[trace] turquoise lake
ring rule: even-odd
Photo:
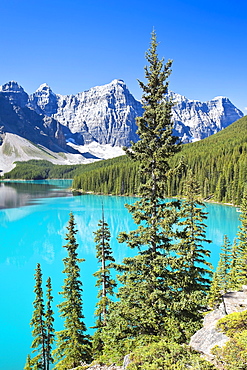
[[[79,257],[87,260],[80,265],[83,285],[83,297],[85,322],[88,328],[94,325],[94,313],[97,291],[94,285],[96,280],[92,275],[98,268],[97,262],[95,258],[95,246],[93,232],[97,230],[103,203],[104,207],[105,219],[109,225],[112,237],[111,243],[116,261],[121,262],[124,257],[133,255],[134,251],[129,250],[124,244],[117,244],[116,237],[119,232],[133,230],[135,225],[124,204],[134,202],[135,198],[127,197],[87,195],[73,196],[67,189],[71,182],[58,180],[53,182],[13,183],[0,184],[0,224],[1,232],[0,267],[0,292],[1,296],[0,311],[1,323],[0,344],[1,348],[0,363],[0,369],[9,370],[21,370],[24,366],[27,354],[31,353],[30,345],[32,341],[31,330],[29,325],[33,309],[32,303],[34,299],[34,273],[37,263],[41,264],[43,276],[43,283],[50,276],[52,280],[54,301],[53,308],[56,313],[55,329],[59,331],[62,327],[62,322],[57,313],[56,306],[62,298],[58,293],[63,285],[63,264],[62,260],[66,255],[66,251],[62,246],[66,244],[64,239],[70,211],[74,213],[78,231],[77,236]],[[210,260],[216,267],[224,235],[227,234],[230,240],[234,239],[238,230],[239,220],[239,215],[234,207],[212,204],[207,204],[208,219],[207,238],[214,241],[206,247],[212,251]]]

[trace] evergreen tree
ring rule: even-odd
[[[95,236],[94,240],[96,244],[96,257],[100,265],[100,269],[96,272],[93,275],[97,278],[96,285],[99,289],[97,297],[99,300],[96,305],[97,308],[95,314],[97,318],[95,327],[97,329],[93,337],[93,349],[95,354],[101,353],[102,349],[103,343],[101,339],[101,331],[102,327],[106,325],[107,319],[108,308],[111,301],[112,300],[108,297],[114,295],[114,289],[116,286],[116,282],[111,278],[111,274],[110,272],[112,265],[115,261],[114,257],[112,255],[112,250],[109,243],[111,235],[108,224],[105,222],[103,206],[102,207],[102,220],[100,220],[98,224],[99,228],[95,233],[94,231]]]
[[[223,242],[221,249],[220,257],[217,270],[218,275],[220,283],[220,287],[223,295],[224,294],[229,290],[229,276],[231,264],[232,252],[232,246],[227,236],[228,235],[224,235]]]
[[[139,83],[144,92],[142,101],[144,110],[143,116],[137,118],[138,132],[140,139],[137,143],[132,143],[131,149],[126,149],[127,154],[134,160],[139,162],[139,171],[142,178],[145,178],[145,182],[140,187],[139,192],[141,199],[132,205],[126,205],[130,213],[132,213],[134,220],[137,224],[141,224],[136,230],[128,234],[123,232],[120,236],[120,241],[126,241],[129,247],[134,248],[144,247],[146,249],[140,254],[152,254],[152,258],[160,254],[158,250],[167,251],[171,249],[172,226],[177,219],[177,215],[175,209],[179,202],[175,202],[165,203],[166,189],[167,179],[174,173],[170,167],[169,160],[179,149],[177,142],[177,138],[172,135],[173,124],[171,118],[171,110],[172,104],[166,96],[168,89],[168,84],[167,79],[170,74],[171,60],[164,65],[162,60],[158,60],[156,35],[153,30],[151,40],[151,45],[146,55],[146,57],[149,63],[149,67],[145,67],[146,77],[148,81],[146,85],[139,81]]]
[[[49,364],[53,362],[53,358],[51,354],[52,349],[52,345],[54,341],[54,329],[53,325],[54,321],[54,316],[53,318],[54,313],[51,306],[51,302],[53,301],[52,292],[51,280],[50,276],[47,280],[46,289],[47,287],[46,295],[47,299],[45,317],[45,324],[47,332],[46,345],[46,370],[49,370]]]
[[[32,317],[30,324],[33,328],[32,335],[34,338],[31,347],[35,349],[32,351],[37,353],[33,360],[33,364],[37,366],[37,369],[41,369],[46,370],[46,344],[47,336],[45,323],[44,319],[45,311],[43,296],[42,281],[42,276],[41,267],[39,263],[37,265],[35,276],[35,281],[36,283],[34,288],[35,298],[33,303],[34,309]]]
[[[241,268],[242,262],[241,260],[242,256],[239,249],[236,239],[234,239],[231,252],[230,270],[229,273],[229,290],[237,290],[241,289]]]
[[[240,272],[240,276],[239,274],[241,284],[247,284],[247,187],[245,187],[242,202],[240,208],[241,213],[240,214],[240,225],[238,235],[239,260]]]
[[[28,354],[25,366],[24,365],[24,370],[32,370],[33,368],[32,360],[30,354]]]
[[[63,259],[65,269],[64,267],[63,273],[67,275],[64,280],[63,290],[60,294],[64,297],[64,301],[58,305],[61,317],[64,318],[64,329],[56,333],[57,339],[57,347],[53,352],[55,359],[59,361],[54,368],[59,369],[64,369],[73,368],[90,359],[90,347],[89,336],[85,334],[86,328],[83,320],[84,318],[82,311],[82,283],[80,280],[80,272],[79,263],[83,261],[83,259],[79,259],[77,251],[78,245],[75,236],[77,232],[73,214],[71,212],[67,229],[69,229],[65,239],[69,242],[63,247],[66,248],[68,253],[67,257]]]
[[[100,220],[98,225],[99,229],[95,232],[94,231],[95,236],[94,240],[96,244],[96,257],[98,262],[101,266],[97,272],[93,274],[97,279],[96,286],[100,288],[98,295],[99,300],[97,304],[96,316],[97,316],[99,321],[98,324],[100,326],[105,326],[107,321],[107,308],[110,302],[109,295],[112,296],[114,293],[113,289],[116,287],[116,282],[111,278],[110,271],[112,264],[115,260],[112,254],[112,250],[109,243],[111,235],[108,224],[105,221],[103,207],[102,210],[102,220]]]
[[[232,247],[228,237],[224,234],[223,244],[221,248],[220,258],[215,272],[213,278],[210,289],[208,298],[208,302],[209,306],[213,308],[218,306],[222,302],[224,294],[230,289],[231,283],[230,284],[231,275],[230,271],[232,264]]]
[[[171,268],[173,257],[171,253],[175,247],[173,241],[176,231],[173,226],[177,221],[177,208],[181,202],[175,201],[169,203],[165,202],[167,179],[174,173],[169,164],[169,160],[178,150],[177,138],[172,135],[171,109],[172,104],[167,97],[168,84],[167,79],[170,74],[171,60],[164,65],[163,60],[158,60],[156,34],[152,31],[151,44],[146,56],[150,66],[145,68],[147,84],[140,82],[143,92],[143,103],[144,111],[143,116],[137,119],[138,133],[140,139],[137,143],[133,143],[130,150],[126,149],[127,154],[134,160],[140,162],[139,174],[146,182],[140,187],[139,192],[141,199],[127,207],[138,227],[129,233],[122,232],[119,237],[119,242],[126,242],[130,248],[135,248],[140,252],[136,257],[124,258],[123,265],[116,267],[121,273],[119,280],[122,285],[118,293],[119,302],[113,304],[105,330],[105,342],[111,352],[116,345],[121,353],[124,349],[124,342],[128,339],[133,342],[137,337],[164,335],[170,331],[173,324],[169,318],[172,297],[173,275]]]
[[[180,220],[177,224],[181,227],[180,236],[181,240],[178,246],[178,257],[173,271],[177,274],[177,287],[173,289],[174,296],[173,303],[173,310],[178,319],[179,324],[184,332],[187,338],[191,336],[196,329],[200,327],[203,312],[206,308],[206,294],[210,286],[210,279],[212,272],[212,266],[207,260],[210,256],[210,251],[205,248],[205,243],[212,243],[206,237],[206,226],[205,221],[207,218],[207,213],[202,209],[206,206],[199,198],[200,188],[191,171],[185,186],[185,192],[186,200],[183,201],[180,214]]]
[[[208,295],[208,306],[214,309],[218,307],[222,301],[222,293],[220,288],[220,284],[217,268],[216,270],[213,274],[213,276],[210,288]]]

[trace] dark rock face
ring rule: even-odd
[[[21,107],[25,107],[28,102],[28,95],[20,85],[14,81],[11,81],[1,86],[0,87],[0,95],[6,97],[9,102],[13,104]]]
[[[61,125],[53,118],[37,114],[35,111],[31,110],[25,106],[23,107],[16,105],[17,99],[12,92],[11,99],[0,92],[0,116],[1,136],[7,132],[15,134],[31,141],[36,144],[42,145],[56,152],[66,150],[67,147],[65,137],[63,133]]]

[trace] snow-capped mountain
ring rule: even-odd
[[[36,92],[29,97],[28,105],[38,113],[51,116],[60,122],[63,126],[68,128],[73,135],[70,139],[78,144],[83,145],[95,141],[101,144],[109,144],[113,146],[129,146],[131,141],[137,141],[135,118],[142,115],[143,111],[141,103],[133,97],[122,80],[114,80],[106,85],[94,87],[87,91],[73,95],[55,95],[47,84],[41,85]],[[243,116],[243,113],[232,104],[228,98],[224,97],[217,97],[207,102],[202,102],[195,100],[190,100],[181,95],[169,92],[170,97],[174,103],[172,114],[174,122],[174,131],[176,135],[180,137],[182,142],[189,142],[202,139],[219,131]]]
[[[138,137],[136,133],[137,128],[135,119],[143,113],[142,103],[134,98],[122,80],[114,80],[110,83],[102,86],[97,86],[86,91],[73,95],[65,95],[55,94],[47,84],[42,84],[30,97],[18,83],[11,81],[0,87],[0,153],[2,162],[7,164],[11,157],[12,164],[15,158],[15,146],[18,141],[16,136],[23,138],[21,142],[24,149],[15,160],[27,160],[23,153],[30,154],[30,159],[35,157],[31,154],[36,152],[37,147],[46,148],[56,154],[53,159],[50,151],[49,154],[52,161],[61,163],[61,158],[64,157],[64,163],[76,163],[117,156],[123,154],[122,147],[130,145],[131,141],[137,141]],[[174,103],[172,114],[174,121],[174,133],[181,138],[182,142],[188,142],[202,139],[219,131],[243,116],[242,112],[233,105],[228,98],[218,97],[206,102],[190,100],[181,95],[169,92],[170,97]],[[36,144],[36,149],[28,147],[30,142]],[[8,137],[8,143],[4,146],[4,141]],[[16,140],[10,145],[14,135]],[[38,154],[42,159],[42,152]]]
[[[48,85],[44,84],[40,86],[36,92],[30,96],[28,106],[34,109],[37,113],[41,113],[53,117],[65,127],[69,128],[72,134],[71,140],[78,144],[83,145],[95,141],[101,144],[109,144],[112,146],[129,146],[131,141],[137,141],[138,139],[136,132],[137,127],[135,121],[136,117],[142,115],[143,110],[140,102],[133,97],[122,80],[114,80],[107,85],[94,87],[87,91],[73,95],[55,95]]]
[[[172,115],[174,122],[174,133],[181,138],[181,141],[185,143],[200,140],[218,132],[219,131],[225,128],[240,118],[244,115],[240,110],[233,105],[227,97],[220,96],[206,102],[201,102],[197,100],[190,100],[183,96],[169,91],[169,96],[175,104],[172,111]]]

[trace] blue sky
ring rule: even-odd
[[[28,93],[32,93],[45,81],[55,93],[66,94],[81,92],[94,86],[106,84],[116,78],[124,80],[132,94],[139,100],[142,93],[136,79],[144,80],[145,53],[149,46],[151,30],[155,28],[159,43],[158,52],[160,57],[173,60],[172,74],[170,78],[170,89],[191,99],[206,101],[220,95],[227,96],[240,109],[247,114],[247,93],[246,89],[247,73],[247,0],[230,1],[214,0],[131,0],[44,0],[40,1],[30,0],[0,0],[1,37],[0,72],[0,85],[12,80],[18,81]]]

